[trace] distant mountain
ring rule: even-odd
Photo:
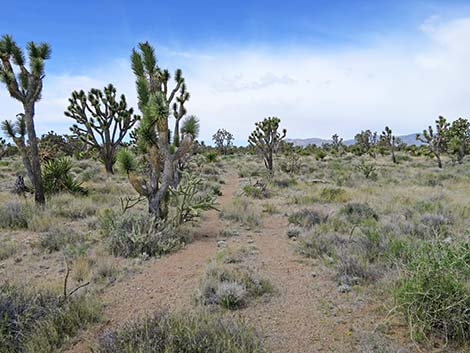
[[[331,139],[313,138],[308,138],[304,139],[286,139],[286,142],[292,143],[296,146],[306,146],[312,144],[319,146],[327,143],[331,143]],[[413,145],[413,144],[418,146],[422,145],[422,142],[416,140],[416,133],[411,134],[399,136],[397,137],[406,144]],[[349,139],[342,142],[348,146],[355,143],[355,139]]]

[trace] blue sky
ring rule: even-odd
[[[336,132],[350,138],[360,128],[380,129],[387,123],[401,133],[408,133],[423,128],[439,114],[449,114],[451,119],[470,110],[461,91],[462,98],[456,99],[454,91],[427,91],[430,85],[452,88],[470,73],[463,66],[462,47],[470,16],[470,1],[361,0],[341,1],[266,1],[38,1],[28,1],[2,3],[2,9],[6,14],[0,24],[0,34],[9,33],[22,45],[30,40],[50,42],[53,50],[52,58],[47,63],[43,102],[38,103],[37,125],[40,132],[52,129],[65,133],[70,122],[61,114],[67,105],[67,98],[73,89],[86,89],[112,82],[135,103],[133,80],[128,63],[130,51],[139,41],[148,40],[157,47],[161,65],[172,69],[182,67],[187,76],[188,86],[194,97],[187,108],[201,118],[203,139],[208,140],[216,128],[226,126],[234,131],[238,141],[244,142],[255,121],[267,115],[279,115],[290,132],[290,137],[329,136]],[[0,119],[10,118],[19,108],[5,93],[2,86],[0,95]],[[411,90],[404,95],[400,88],[401,84]],[[462,64],[447,72],[449,65]],[[417,99],[407,100],[411,93]]]

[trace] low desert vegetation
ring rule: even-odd
[[[118,89],[111,84],[102,89],[79,87],[72,94],[65,114],[73,124],[69,134],[60,135],[52,131],[38,137],[34,128],[36,105],[40,103],[46,62],[52,54],[48,44],[30,42],[25,51],[7,34],[0,39],[0,78],[9,94],[22,105],[16,120],[1,123],[5,138],[0,138],[0,352],[58,352],[89,326],[99,321],[103,309],[99,299],[114,289],[114,285],[145,270],[155,269],[174,257],[194,240],[212,242],[201,254],[207,267],[199,279],[192,273],[187,279],[195,281],[194,308],[188,311],[161,312],[108,331],[93,348],[95,352],[269,352],[261,333],[233,317],[243,317],[263,303],[267,313],[277,294],[278,279],[269,272],[273,262],[258,260],[274,249],[284,252],[279,262],[283,270],[290,266],[312,281],[312,292],[325,278],[349,313],[357,309],[351,302],[380,302],[373,315],[381,315],[380,330],[364,334],[349,329],[359,352],[401,352],[399,341],[410,341],[421,351],[465,352],[470,345],[470,209],[467,196],[470,191],[470,122],[462,117],[451,122],[442,116],[416,136],[416,144],[404,144],[387,125],[381,133],[365,129],[357,133],[353,143],[347,143],[336,134],[324,145],[296,146],[286,140],[287,131],[281,118],[268,117],[256,123],[245,147],[234,146],[235,135],[221,127],[212,136],[214,147],[199,140],[199,131],[205,120],[186,113],[190,98],[189,87],[180,68],[173,75],[159,64],[153,45],[143,41],[130,51],[130,64],[136,80],[137,107],[129,107],[125,95],[117,96]],[[268,245],[280,231],[280,249]]]
[[[108,332],[101,337],[96,352],[101,353],[110,353],[119,352],[126,353],[143,352],[168,353],[191,352],[214,352],[243,353],[247,352],[258,353],[266,352],[263,346],[262,339],[256,331],[242,322],[228,319],[216,314],[200,310],[196,311],[172,313],[158,313],[140,321],[129,323],[119,330],[114,332]]]

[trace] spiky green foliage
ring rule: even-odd
[[[169,90],[170,73],[158,66],[154,48],[147,42],[139,43],[138,49],[133,49],[131,56],[132,68],[135,75],[138,99],[138,105],[143,115],[141,123],[135,134],[135,138],[147,166],[148,174],[144,176],[137,175],[135,171],[127,169],[130,182],[138,193],[147,198],[149,205],[149,212],[160,218],[164,219],[168,216],[169,190],[170,186],[176,187],[179,179],[179,169],[181,169],[199,129],[199,122],[197,118],[192,116],[185,120],[181,129],[179,124],[186,113],[185,104],[190,99],[181,70],[176,70],[174,79],[175,83],[173,89]],[[173,141],[171,138],[169,126],[171,115],[174,119]]]
[[[201,211],[212,209],[216,209],[215,204],[215,196],[208,194],[201,194],[200,189],[202,185],[202,179],[193,174],[185,172],[183,176],[182,180],[175,189],[170,187],[170,191],[173,197],[173,201],[175,206],[175,214],[173,218],[173,223],[176,228],[184,223],[196,221],[200,217]]]
[[[380,144],[387,149],[389,149],[391,154],[393,163],[397,163],[395,152],[397,139],[396,138],[393,134],[391,129],[387,126],[386,126],[380,137]]]
[[[71,172],[72,164],[70,159],[63,157],[61,158],[48,160],[44,164],[43,176],[45,192],[48,194],[52,194],[67,191],[67,192],[85,194],[88,192],[72,177]]]
[[[128,108],[125,96],[123,94],[117,100],[117,92],[115,87],[111,83],[102,90],[95,89],[91,89],[87,95],[84,91],[74,91],[71,98],[69,99],[70,105],[64,114],[78,122],[71,127],[71,131],[78,136],[93,149],[97,150],[101,158],[105,165],[107,173],[112,174],[117,150],[127,133],[136,124],[140,117],[134,114],[133,108]]]
[[[228,150],[232,145],[234,138],[232,134],[226,130],[222,128],[223,129],[218,129],[216,133],[212,136],[212,139],[217,148],[224,154],[226,154]]]
[[[442,168],[442,164],[441,155],[446,149],[448,145],[448,134],[449,124],[444,117],[440,116],[436,121],[436,126],[435,131],[432,126],[429,126],[427,130],[423,130],[423,133],[416,136],[416,139],[422,142],[427,145],[429,151],[436,157],[438,164],[439,168]]]
[[[117,153],[117,160],[120,170],[125,171],[123,172],[128,173],[136,171],[137,167],[137,163],[135,155],[128,149],[126,148],[121,148]]]
[[[355,142],[356,152],[361,155],[366,153],[370,155],[375,158],[376,156],[376,147],[378,140],[378,136],[377,132],[373,132],[370,130],[365,130],[355,135]]]
[[[460,118],[452,122],[448,129],[447,133],[448,143],[447,150],[450,155],[461,164],[464,158],[470,151],[470,122],[466,119]]]
[[[282,140],[285,138],[287,132],[286,128],[282,130],[282,134],[278,131],[280,123],[280,119],[276,117],[269,117],[255,124],[255,130],[251,134],[248,139],[249,144],[262,154],[265,165],[271,176],[274,174],[273,163],[273,154],[276,153]]]
[[[34,124],[34,119],[35,103],[40,100],[42,91],[44,74],[44,61],[50,58],[51,50],[47,43],[39,43],[29,42],[27,46],[27,52],[29,67],[27,67],[26,58],[22,50],[13,39],[10,35],[4,35],[0,40],[0,81],[4,83],[11,97],[17,100],[22,104],[24,111],[24,131],[26,131],[28,136],[27,143],[27,148],[19,147],[20,152],[22,155],[24,165],[28,172],[28,176],[34,186],[36,203],[43,204],[45,201],[41,169],[38,146]],[[3,124],[4,128],[7,129],[7,133],[15,142],[20,141],[12,137],[12,126],[8,124]],[[17,66],[16,70],[12,67]]]

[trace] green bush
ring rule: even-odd
[[[1,345],[0,349],[1,353],[15,353],[19,352],[36,353],[53,352],[63,344],[65,340],[77,334],[79,330],[89,324],[98,321],[100,314],[100,305],[91,297],[87,295],[76,296],[64,303],[54,294],[42,292],[38,293],[29,291],[22,287],[3,284],[0,288],[0,334]]]
[[[321,190],[320,197],[323,201],[330,202],[338,202],[345,201],[346,199],[346,190],[345,190],[341,188],[327,187]]]
[[[249,300],[272,292],[273,288],[270,282],[256,274],[250,269],[245,267],[224,265],[218,263],[214,260],[209,266],[199,288],[196,293],[196,302],[203,305],[219,305],[227,309],[237,309],[246,305]]]
[[[221,218],[237,222],[247,227],[257,227],[261,225],[261,218],[259,214],[255,209],[252,204],[247,198],[235,197],[226,205],[222,209],[220,213]]]
[[[194,353],[198,352],[243,353],[260,353],[265,352],[259,335],[251,328],[240,322],[203,311],[169,313],[160,313],[138,322],[128,324],[118,331],[114,332],[109,332],[100,338],[96,353],[133,353],[137,352],[144,353]]]
[[[420,340],[434,336],[448,340],[469,341],[470,323],[470,244],[464,242],[453,244],[439,242],[437,243],[425,243],[417,250],[407,266],[404,276],[398,283],[394,294],[399,307],[405,316],[414,335]]]
[[[170,227],[164,227],[156,223],[154,219],[150,216],[138,213],[126,213],[123,215],[118,215],[112,212],[108,212],[101,218],[101,228],[104,235],[108,240],[108,245],[111,253],[116,256],[130,257],[147,256],[158,256],[173,251],[181,246],[186,241],[180,234]]]
[[[0,228],[19,229],[24,229],[28,227],[28,221],[31,216],[31,210],[27,203],[14,200],[10,200],[0,205]]]
[[[43,177],[44,189],[46,193],[51,194],[57,193],[65,191],[75,193],[85,194],[88,192],[72,177],[71,172],[72,164],[70,159],[63,157],[64,158],[53,159],[46,161],[43,167]]]
[[[367,220],[373,220],[378,221],[379,217],[377,213],[366,203],[361,203],[351,202],[344,206],[340,211],[341,214],[345,215],[348,221],[354,224],[357,224]]]
[[[305,227],[303,228],[311,228],[318,224],[324,223],[328,217],[315,210],[308,209],[304,209],[293,213],[288,217],[289,224]]]

